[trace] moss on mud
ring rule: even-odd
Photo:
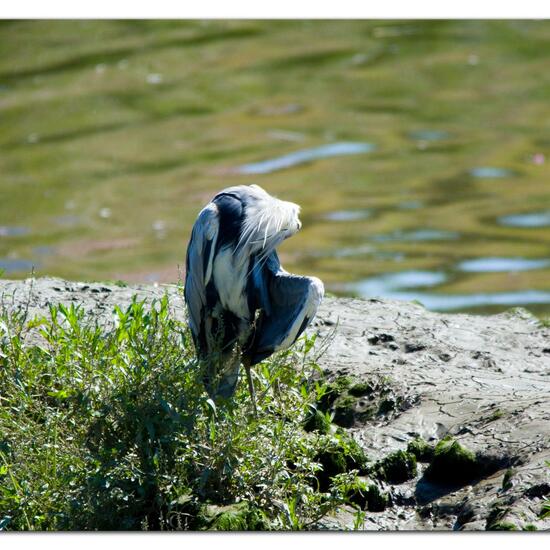
[[[357,382],[350,387],[348,393],[355,397],[360,397],[368,394],[372,392],[373,388],[369,382]]]
[[[409,407],[407,397],[394,390],[391,385],[391,380],[385,376],[375,379],[364,380],[353,376],[345,375],[336,378],[327,384],[326,391],[317,404],[320,410],[333,413],[333,422],[340,427],[349,428],[353,426],[358,422],[365,422],[379,416],[389,415]]]
[[[349,428],[353,426],[355,419],[355,412],[356,398],[349,395],[344,395],[337,399],[333,407],[334,417],[334,423],[342,427]]]
[[[355,379],[349,376],[339,376],[327,384],[325,393],[323,395],[318,404],[321,410],[328,411],[333,406],[334,402],[352,386]]]
[[[370,484],[367,490],[367,503],[366,510],[373,512],[380,512],[386,509],[390,504],[390,499],[389,494],[382,491],[379,486],[375,484]]]
[[[418,437],[408,443],[407,450],[408,452],[413,454],[419,462],[429,462],[433,459],[434,453],[434,446],[430,444],[420,437]]]
[[[415,477],[417,473],[417,463],[415,455],[407,451],[399,450],[389,455],[377,463],[375,467],[376,476],[390,483],[402,483]]]
[[[349,489],[347,496],[350,502],[358,505],[361,509],[370,511],[371,512],[381,512],[390,504],[390,498],[388,494],[382,491],[380,487],[372,480],[361,478],[357,478],[354,484]]]
[[[431,463],[425,473],[426,478],[430,480],[451,484],[460,484],[469,482],[476,478],[483,472],[483,468],[472,451],[464,447],[457,441],[451,437],[446,437],[436,445]]]
[[[316,407],[312,406],[310,410],[303,423],[303,427],[306,432],[318,432],[322,434],[326,434],[330,433],[331,425],[330,415],[320,410]]]
[[[333,436],[327,437],[323,449],[316,455],[316,461],[320,463],[323,468],[317,474],[320,490],[325,491],[329,488],[332,478],[336,475],[344,473],[353,470],[357,470],[359,474],[367,472],[368,457],[358,443],[350,436],[341,431]]]

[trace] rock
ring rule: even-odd
[[[425,349],[426,347],[425,345],[418,343],[405,343],[404,349],[405,353],[412,353],[421,351]]]

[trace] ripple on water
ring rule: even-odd
[[[412,131],[408,134],[411,139],[423,141],[440,141],[449,138],[450,136],[449,132],[441,130],[419,129],[421,130]]]
[[[31,272],[33,268],[37,266],[36,262],[28,260],[20,259],[4,258],[0,258],[0,270],[2,270],[6,273]]]
[[[52,218],[54,222],[60,226],[65,227],[74,227],[80,223],[80,217],[75,215],[64,215],[58,216]]]
[[[376,148],[372,143],[349,142],[338,142],[314,148],[304,149],[278,157],[254,163],[245,164],[237,167],[236,171],[241,174],[266,174],[285,169],[316,160],[338,156],[344,156],[371,152]]]
[[[550,210],[547,211],[535,212],[502,216],[498,218],[498,223],[502,225],[514,227],[534,228],[539,227],[545,227],[550,226]]]
[[[428,310],[443,311],[470,309],[479,307],[498,306],[526,306],[536,304],[550,304],[550,291],[532,290],[523,290],[506,292],[459,294],[429,292],[421,289],[425,287],[432,287],[445,282],[447,278],[445,273],[433,271],[407,271],[381,275],[348,285],[346,289],[354,291],[366,298],[377,297],[405,301],[420,301]]]
[[[0,226],[0,237],[5,237],[18,236],[25,235],[29,233],[29,228],[22,226]]]
[[[323,219],[330,221],[342,222],[364,220],[370,218],[372,214],[372,210],[364,209],[359,210],[345,210],[333,211],[328,213],[324,215]]]
[[[470,170],[469,173],[472,177],[483,179],[505,178],[513,176],[514,174],[512,171],[504,168],[485,166],[486,167],[476,167]]]
[[[45,245],[43,246],[37,246],[32,248],[33,253],[40,256],[51,256],[55,254],[56,253],[56,249],[52,246]]]
[[[388,234],[382,234],[373,236],[371,240],[379,242],[397,242],[401,241],[410,242],[433,241],[450,240],[457,240],[461,235],[457,232],[433,229],[416,229],[418,230],[404,231],[398,230]]]
[[[388,297],[394,292],[403,289],[435,286],[446,281],[447,277],[445,273],[441,272],[429,271],[412,270],[393,273],[387,273],[360,281],[356,283],[352,283],[349,288],[357,291],[364,296],[377,296]]]
[[[314,250],[310,251],[307,255],[307,257],[318,258],[342,258],[367,255],[367,254],[372,254],[376,249],[370,245],[356,245],[358,246],[340,247],[336,249]]]
[[[550,291],[526,290],[519,291],[488,293],[456,294],[433,293],[423,292],[393,292],[385,296],[387,298],[406,301],[416,300],[422,303],[428,310],[443,311],[447,311],[468,309],[480,307],[497,306],[513,307],[518,306],[526,306],[540,304],[550,304]]]
[[[405,201],[398,203],[397,207],[403,210],[414,210],[422,208],[425,204],[421,201],[415,200],[411,200],[409,201]]]
[[[458,269],[464,272],[477,272],[475,273],[492,272],[525,271],[540,269],[550,266],[550,259],[541,258],[539,259],[514,258],[510,257],[486,257],[462,261],[457,265]]]
[[[358,256],[369,254],[373,252],[374,248],[369,245],[361,245],[353,247],[346,247],[337,249],[331,252],[331,256],[336,258],[340,258]]]

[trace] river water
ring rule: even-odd
[[[0,23],[0,268],[8,278],[26,277],[31,272],[83,280],[176,281],[181,275],[187,240],[196,214],[215,192],[229,185],[257,183],[276,196],[301,204],[303,230],[280,247],[281,257],[288,271],[319,276],[333,294],[420,300],[428,309],[485,313],[524,305],[539,314],[550,314],[550,21],[38,21]]]

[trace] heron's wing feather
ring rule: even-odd
[[[212,276],[213,262],[219,230],[219,219],[218,210],[215,204],[210,203],[200,213],[193,227],[191,238],[188,246],[186,260],[186,274],[184,292],[189,314],[189,323],[196,343],[202,340],[201,333],[204,329],[204,313],[207,302],[207,286]]]
[[[255,337],[252,364],[257,363],[275,351],[286,348],[293,344],[315,315],[322,298],[324,290],[321,281],[317,278],[292,275],[281,268],[277,255],[274,251],[265,265],[263,278],[267,287],[270,308],[269,312],[264,311],[258,333]]]
[[[249,283],[251,286],[247,291],[248,296],[253,299],[250,309],[252,311],[259,309],[269,316],[272,312],[270,295],[269,294],[269,276],[266,276],[266,262],[261,259],[254,258]]]

